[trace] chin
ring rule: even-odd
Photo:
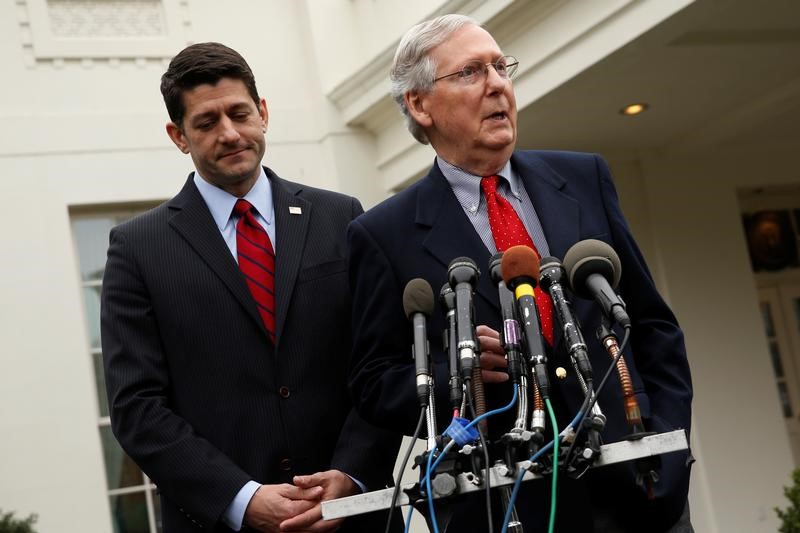
[[[502,141],[498,141],[491,143],[487,143],[486,146],[488,149],[494,152],[507,152],[509,158],[515,147],[515,139],[511,139]]]

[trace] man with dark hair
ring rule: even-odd
[[[447,279],[448,263],[460,256],[472,257],[485,270],[491,255],[512,245],[527,245],[542,257],[562,257],[571,246],[584,239],[599,239],[615,249],[622,263],[620,289],[632,321],[632,336],[626,359],[647,430],[661,432],[690,427],[692,388],[683,335],[672,312],[661,298],[622,213],[606,162],[594,154],[517,150],[517,112],[512,79],[519,61],[503,52],[493,37],[473,20],[461,15],[445,15],[413,26],[400,41],[391,71],[392,94],[405,116],[409,130],[419,142],[432,145],[437,157],[427,176],[353,221],[348,231],[355,334],[351,387],[359,411],[371,422],[391,421],[410,433],[414,427],[417,409],[414,366],[407,354],[414,338],[401,304],[405,283],[420,276],[438,289]],[[557,531],[573,532],[691,532],[687,505],[690,461],[685,451],[662,456],[663,465],[651,499],[639,484],[632,462],[592,470],[579,480],[559,476]],[[485,271],[478,281],[474,299],[474,312],[481,349],[480,362],[486,384],[487,410],[508,404],[512,394],[497,333],[502,324],[498,290]],[[557,380],[555,368],[572,368],[562,336],[543,319],[542,328],[548,353],[552,403],[562,429],[578,411],[584,395],[574,371]],[[549,484],[539,481],[524,483],[516,505],[526,533],[546,531],[550,501]],[[606,443],[622,440],[631,431],[624,418],[621,389],[614,374],[598,398],[608,420],[602,435]],[[437,305],[430,317],[428,332],[440,406],[447,404],[447,359],[438,336],[446,327],[444,311]],[[488,529],[481,499],[456,502],[450,532],[484,532]],[[594,302],[574,300],[574,310],[588,338],[600,326],[601,311]],[[597,373],[609,367],[609,358],[599,343],[587,338],[590,359]],[[490,440],[513,427],[513,410],[488,420]],[[536,289],[542,318],[553,310]],[[495,502],[493,523],[499,529],[502,507]]]
[[[388,486],[400,437],[368,425],[352,410],[345,376],[350,346],[350,299],[346,273],[345,228],[363,210],[356,199],[284,180],[262,165],[268,114],[265,100],[259,97],[251,69],[237,52],[216,42],[191,45],[173,59],[160,85],[171,120],[165,129],[179,150],[191,156],[195,169],[178,195],[160,206],[112,230],[102,293],[102,344],[113,431],[122,446],[159,488],[164,532],[193,532],[200,526],[217,532],[245,529],[264,531],[376,531],[384,527],[385,513],[343,521],[321,521],[321,501]]]

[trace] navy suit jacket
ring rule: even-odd
[[[414,388],[414,367],[410,355],[413,331],[402,310],[402,293],[407,282],[417,276],[427,280],[436,292],[447,280],[447,267],[455,257],[466,256],[475,260],[484,274],[479,278],[474,297],[476,323],[500,329],[501,322],[498,292],[487,273],[490,253],[473,228],[436,163],[426,177],[357,218],[349,227],[350,279],[353,295],[354,347],[350,383],[356,405],[365,418],[377,424],[402,428],[409,435],[413,429],[419,412]],[[624,218],[608,168],[598,155],[566,152],[516,151],[511,158],[513,168],[521,178],[540,219],[552,255],[561,259],[571,246],[582,239],[598,239],[610,244],[620,257],[623,274],[618,288],[632,320],[632,333],[626,357],[647,429],[659,432],[690,427],[692,388],[682,332],[674,316],[657,291],[649,271]],[[559,528],[572,523],[570,531],[590,531],[591,524],[575,520],[577,505],[591,505],[609,512],[629,515],[632,530],[636,530],[638,518],[646,519],[648,532],[673,524],[683,509],[688,492],[689,469],[686,453],[665,454],[656,499],[648,502],[637,485],[631,463],[594,470],[578,482],[564,481],[564,489],[574,496],[560,498]],[[553,398],[561,428],[575,415],[584,397],[571,370],[566,380],[557,380],[552,372],[557,366],[572,369],[557,331],[554,349],[549,357]],[[427,326],[435,372],[440,432],[448,422],[447,369],[440,336],[447,325],[438,300]],[[615,372],[598,398],[608,422],[602,436],[605,442],[616,442],[630,432],[624,417],[621,389]],[[600,321],[600,309],[594,302],[572,299],[588,345],[595,375],[602,375],[611,360],[593,336]],[[486,385],[489,408],[504,406],[511,398],[510,385]],[[521,497],[519,506],[529,515],[529,523],[542,524],[542,500],[526,501]],[[513,409],[506,418],[489,420],[490,434],[498,435],[512,426]],[[544,490],[539,497],[550,498]]]
[[[369,425],[353,411],[347,388],[347,361],[350,350],[350,296],[347,280],[345,233],[347,224],[363,211],[355,198],[286,181],[265,168],[272,187],[276,224],[276,345],[270,341],[243,276],[190,175],[180,194],[162,205],[115,228],[111,233],[102,297],[102,345],[113,432],[125,450],[158,486],[165,533],[196,531],[198,526],[217,531],[230,531],[219,519],[233,498],[250,478],[262,483],[291,483],[292,476],[339,468],[377,491],[389,484],[401,437]],[[345,521],[344,531],[382,530],[385,515]],[[290,214],[289,207],[299,207],[302,214]]]

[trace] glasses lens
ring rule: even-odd
[[[479,61],[472,61],[464,65],[460,73],[460,77],[467,83],[472,83],[478,80],[482,76],[485,71],[485,66]]]
[[[512,79],[516,73],[518,68],[519,63],[517,59],[511,56],[507,56],[503,58],[505,65],[505,77]]]

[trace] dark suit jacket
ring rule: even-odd
[[[265,169],[272,186],[276,220],[276,346],[270,342],[243,277],[190,176],[180,193],[168,202],[112,230],[102,294],[102,344],[113,431],[124,449],[160,488],[165,532],[195,531],[197,526],[227,532],[221,516],[239,490],[250,478],[262,483],[291,483],[293,475],[339,468],[375,490],[391,483],[392,469],[399,445],[399,436],[367,425],[352,409],[345,381],[350,347],[350,307],[345,250],[345,226],[363,210],[356,199],[286,181]],[[372,526],[358,526],[355,520],[345,530],[383,529],[383,516],[370,515]],[[301,215],[289,215],[289,206],[301,207]]]
[[[489,251],[480,239],[436,164],[426,177],[353,221],[348,229],[351,286],[353,291],[354,356],[350,382],[357,408],[370,422],[398,425],[408,433],[413,429],[418,412],[411,358],[412,330],[402,310],[402,294],[406,283],[417,276],[428,280],[436,294],[446,280],[448,263],[458,256],[472,257],[483,271],[474,296],[476,322],[500,329],[501,320],[497,292],[488,275]],[[619,254],[623,274],[618,290],[627,304],[633,324],[631,341],[626,357],[648,430],[661,432],[690,426],[691,382],[682,333],[673,315],[656,290],[650,274],[623,216],[607,166],[597,155],[562,152],[517,151],[510,159],[533,202],[553,256],[561,258],[574,243],[590,238],[606,241]],[[591,531],[591,513],[585,512],[589,502],[602,510],[628,514],[632,531],[656,531],[676,521],[686,501],[689,475],[686,453],[664,455],[660,481],[656,486],[657,500],[648,502],[635,483],[631,464],[594,470],[578,482],[563,481],[557,523],[560,531]],[[555,348],[550,355],[549,368],[570,368],[569,377],[561,382],[551,375],[553,401],[562,428],[576,414],[583,397],[557,332]],[[447,424],[446,362],[440,337],[446,323],[438,302],[427,327],[435,368],[441,431]],[[603,436],[606,442],[616,442],[629,432],[624,416],[618,379],[615,372],[598,400],[608,419]],[[582,324],[596,376],[608,369],[610,358],[593,337],[601,315],[596,303],[574,299],[574,309]],[[541,494],[518,500],[529,524],[542,524],[549,495],[544,483],[529,482],[524,489]],[[510,385],[486,386],[489,408],[505,405],[511,398]],[[513,409],[507,417],[488,421],[493,436],[512,427]],[[471,520],[453,531],[481,531],[486,522]],[[526,525],[525,532],[539,530]],[[647,520],[644,530],[638,520]]]

